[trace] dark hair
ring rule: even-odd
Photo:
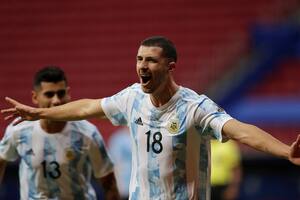
[[[35,89],[41,85],[41,82],[47,82],[56,83],[61,81],[65,81],[67,85],[67,80],[64,71],[60,68],[56,66],[47,66],[41,69],[35,74],[34,79],[33,86]]]
[[[147,38],[141,42],[141,46],[149,46],[147,47],[154,46],[159,47],[163,49],[163,55],[167,58],[171,59],[176,62],[177,60],[177,54],[175,46],[172,41],[171,41],[165,37],[161,36],[154,36]]]

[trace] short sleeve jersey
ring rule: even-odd
[[[62,132],[51,134],[46,133],[41,127],[39,121],[30,122],[26,121],[16,126],[8,125],[4,136],[0,143],[0,157],[5,160],[9,161],[13,161],[20,157],[19,174],[21,199],[87,199],[92,200],[97,199],[95,192],[90,182],[92,173],[97,179],[113,171],[113,164],[107,152],[102,138],[96,127],[87,121],[80,121],[68,122]]]
[[[210,139],[214,138],[222,141],[222,128],[225,123],[232,118],[222,109],[205,95],[200,95],[189,89],[181,87],[166,104],[160,107],[154,107],[150,100],[150,96],[142,91],[140,84],[135,84],[110,97],[105,98],[101,101],[102,107],[106,115],[114,125],[127,125],[130,129],[132,141],[132,154],[133,162],[130,186],[130,200],[140,199],[147,200],[147,199],[178,200],[195,199],[208,200],[210,196]]]

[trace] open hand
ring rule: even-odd
[[[291,145],[291,148],[289,156],[289,160],[293,163],[300,166],[300,134],[299,134],[296,141]]]
[[[22,104],[15,100],[11,98],[7,97],[5,97],[5,100],[13,106],[12,108],[3,109],[2,108],[1,113],[5,115],[4,119],[7,120],[18,118],[13,124],[14,125],[16,125],[26,120],[32,121],[37,120],[39,119],[38,110],[37,108],[32,107]]]

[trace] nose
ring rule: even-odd
[[[143,60],[141,60],[138,64],[139,68],[142,69],[147,69],[148,67],[148,62],[147,62]]]
[[[52,105],[55,106],[61,105],[62,102],[61,97],[60,99],[56,93],[52,98],[51,101],[52,101]]]

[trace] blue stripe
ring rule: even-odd
[[[71,134],[71,146],[72,150],[75,155],[74,159],[70,161],[69,166],[69,171],[71,178],[72,181],[71,184],[72,193],[75,200],[80,200],[85,198],[84,195],[84,191],[80,186],[80,180],[79,175],[76,169],[80,160],[81,153],[83,144],[83,139],[81,136],[81,134],[76,131],[72,131]]]
[[[57,173],[51,168],[54,167],[50,164],[52,161],[56,161],[56,146],[52,145],[48,138],[45,138],[44,141],[44,160],[46,163],[46,172],[43,172],[47,174],[45,180],[46,178],[46,182],[49,192],[49,196],[52,197],[56,197],[60,195],[61,191],[56,182],[49,174],[50,173]],[[57,167],[56,165],[55,167]]]
[[[202,107],[201,106],[206,100],[208,100],[208,98],[204,98],[198,105],[198,107]]]
[[[99,148],[100,153],[104,161],[105,160],[109,160],[107,152],[105,148],[105,146],[101,137],[100,133],[96,131],[94,131],[92,135],[93,140],[97,142],[95,143],[99,144],[97,145]]]
[[[141,117],[139,116],[134,116],[133,113],[141,113],[141,103],[144,99],[145,97],[146,96],[138,93],[137,93],[135,98],[134,99],[133,105],[132,107],[131,114],[130,114],[132,117],[130,124],[130,131],[132,135],[133,139],[133,141],[131,142],[135,143],[136,148],[135,155],[132,156],[135,156],[137,164],[137,169],[139,169],[140,168],[139,163],[140,163],[138,154],[139,150],[137,135],[138,133],[137,134],[138,125],[134,122],[136,118]],[[135,178],[137,182],[137,187],[136,187],[134,192],[131,193],[131,200],[138,200],[140,195],[140,177],[139,170],[137,170],[137,173]]]
[[[35,171],[32,166],[32,161],[31,154],[27,154],[26,150],[28,151],[30,149],[25,149],[27,148],[25,147],[30,147],[32,151],[32,128],[25,128],[27,129],[22,129],[20,132],[20,139],[19,137],[20,144],[24,149],[22,149],[22,154],[24,155],[21,155],[22,159],[20,170],[24,171],[27,167],[29,168],[28,173],[28,177],[26,178],[28,181],[29,190],[28,197],[34,197],[35,194],[37,194],[37,189],[35,183],[35,179],[36,175]]]
[[[187,181],[186,168],[186,156],[187,134],[186,114],[187,110],[187,104],[182,104],[181,100],[180,102],[177,103],[177,114],[180,124],[180,135],[172,137],[173,155],[177,155],[173,164],[173,180],[174,184],[173,193],[176,194],[176,200],[181,200],[188,199]]]
[[[160,176],[159,165],[157,157],[159,155],[154,152],[153,151],[151,147],[150,150],[148,153],[148,161],[147,165],[148,171],[149,191],[150,200],[151,199],[159,199],[159,196],[163,193],[162,188],[158,187],[159,186]],[[151,113],[150,116],[151,121],[150,122],[150,127],[157,127],[156,119],[157,117],[154,109],[153,109],[149,112]],[[150,144],[152,144],[153,136],[154,135],[156,131],[160,131],[158,130],[154,130],[152,129],[150,133]]]
[[[199,196],[201,200],[206,200],[206,193],[208,188],[206,186],[209,176],[208,178],[209,157],[208,152],[208,148],[211,148],[207,145],[210,145],[210,141],[204,140],[202,139],[200,143],[200,149],[201,155],[199,161],[199,166],[200,174],[199,172],[200,187],[198,188],[199,190]],[[200,184],[203,183],[205,184]]]
[[[91,184],[89,184],[91,180],[91,173],[92,169],[91,166],[91,162],[89,158],[90,157],[86,157],[83,164],[83,168],[82,173],[86,180],[85,179],[86,183],[87,184],[84,184],[89,186]],[[94,193],[93,195],[90,191],[88,194],[88,199],[90,200],[95,199]],[[88,187],[87,190],[89,189]],[[93,189],[92,187],[91,189]]]

